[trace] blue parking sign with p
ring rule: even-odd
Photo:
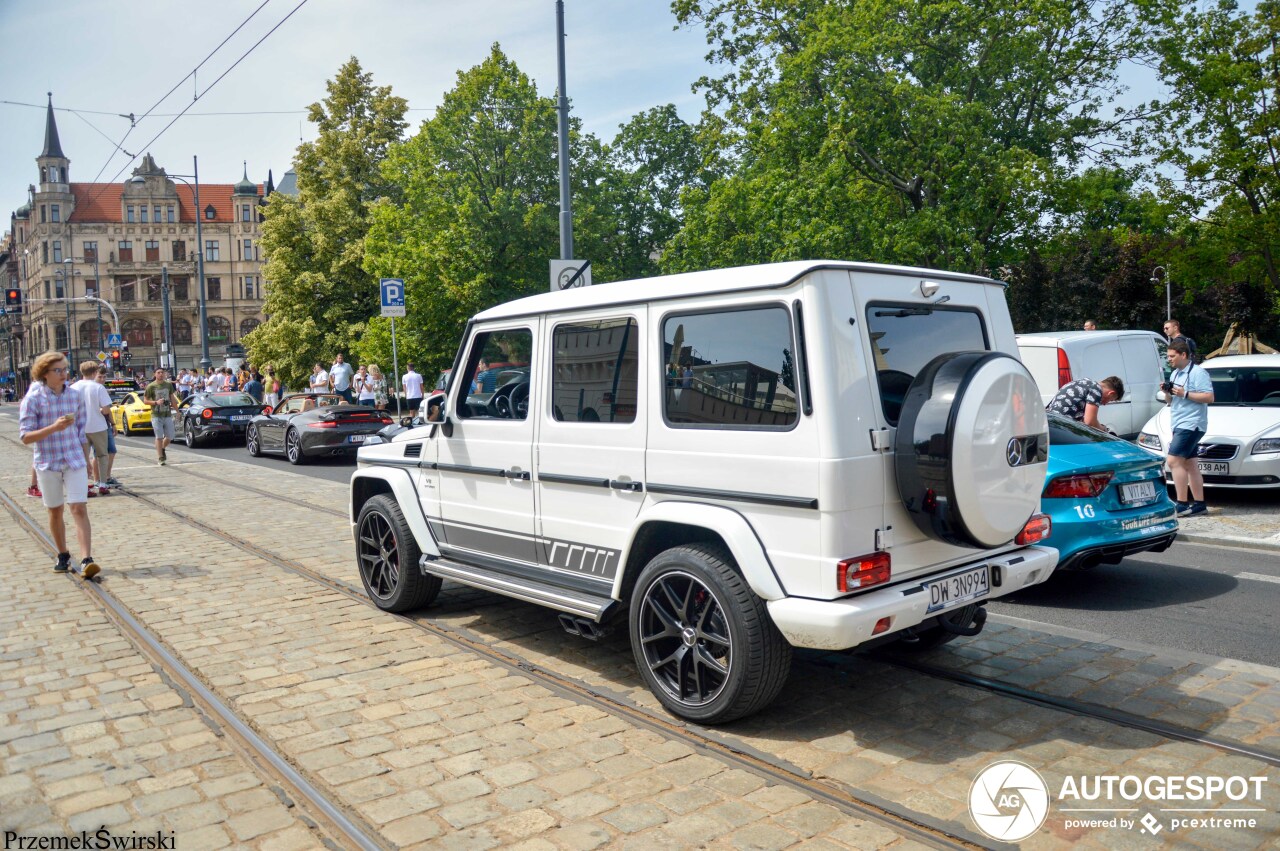
[[[405,299],[405,288],[403,279],[393,278],[381,278],[380,282],[381,304],[381,316],[386,317],[402,317],[406,316]]]

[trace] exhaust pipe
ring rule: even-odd
[[[589,620],[565,613],[559,613],[558,618],[562,627],[568,634],[578,636],[591,641],[597,641],[610,631],[601,625]]]

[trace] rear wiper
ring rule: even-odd
[[[923,316],[932,315],[933,309],[926,307],[913,307],[889,311],[877,311],[873,314],[878,318],[885,317],[902,318],[912,316]]]

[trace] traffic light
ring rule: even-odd
[[[110,355],[113,368],[118,369],[121,361],[121,352],[117,349],[113,349]]]
[[[6,314],[18,314],[22,312],[22,291],[18,288],[7,288],[5,298]]]

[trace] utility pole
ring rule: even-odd
[[[561,260],[571,260],[574,256],[569,157],[569,104],[566,91],[564,10],[563,0],[556,0],[558,69],[558,148],[560,195],[560,242]]]
[[[165,351],[162,360],[165,367],[169,369],[173,369],[174,361],[172,331],[172,323],[170,301],[170,285],[167,265],[162,265],[162,308],[163,314]]]

